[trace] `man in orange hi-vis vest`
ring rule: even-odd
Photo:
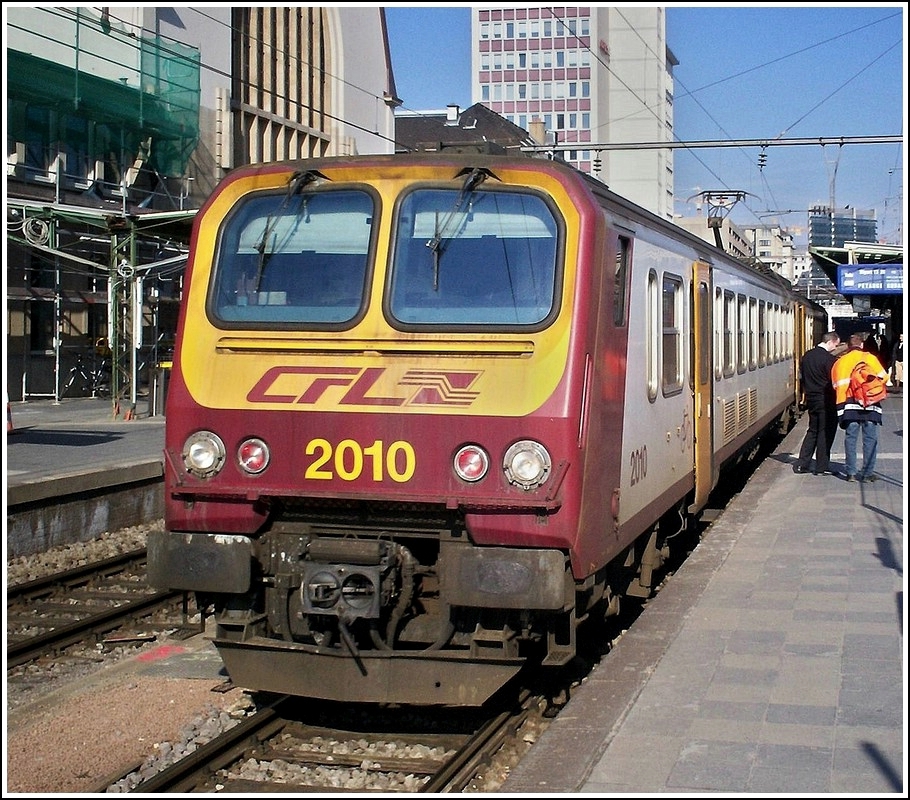
[[[836,403],[839,426],[844,430],[845,462],[846,481],[872,482],[878,479],[874,472],[877,455],[879,428],[882,423],[882,408],[878,403],[865,407],[850,392],[851,373],[858,362],[865,361],[870,371],[885,379],[887,374],[880,362],[873,353],[863,349],[866,333],[853,333],[849,339],[849,348],[832,366],[832,381],[836,394]],[[857,442],[862,432],[863,465],[861,470],[857,473]]]

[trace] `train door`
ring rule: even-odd
[[[794,400],[794,407],[797,408],[802,393],[799,366],[802,355],[820,342],[826,327],[822,326],[817,316],[809,307],[799,304],[793,304],[794,309],[795,331],[795,352],[792,361],[794,373],[793,378],[793,383],[795,395]]]
[[[696,512],[704,506],[715,483],[712,413],[713,403],[713,347],[714,343],[713,328],[713,284],[710,264],[696,260],[693,265],[692,294],[692,325],[694,412],[694,446],[695,496],[689,512]]]

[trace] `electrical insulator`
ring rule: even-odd
[[[767,155],[765,152],[761,152],[758,157],[758,166],[761,171],[766,165]]]

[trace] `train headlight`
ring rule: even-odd
[[[522,440],[514,444],[507,450],[503,462],[503,468],[509,482],[526,490],[534,489],[546,481],[551,471],[551,458],[545,447],[540,443],[530,440]]]
[[[455,455],[453,463],[456,474],[463,480],[469,482],[475,482],[483,478],[487,473],[489,466],[489,456],[480,446],[471,444],[461,447]]]
[[[199,477],[206,478],[215,475],[223,468],[226,452],[222,440],[214,433],[207,431],[198,431],[190,436],[185,442],[182,453],[184,464],[188,472]]]
[[[241,443],[237,451],[239,467],[246,472],[252,474],[259,474],[268,466],[270,458],[270,452],[268,447],[262,439],[254,438],[250,438]]]

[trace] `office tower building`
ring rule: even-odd
[[[656,146],[673,140],[672,68],[677,62],[667,46],[664,8],[658,7],[550,6],[546,7],[473,8],[472,13],[472,98],[538,137],[541,128],[552,151],[584,171],[593,174],[619,194],[670,220],[673,210],[673,150]]]

